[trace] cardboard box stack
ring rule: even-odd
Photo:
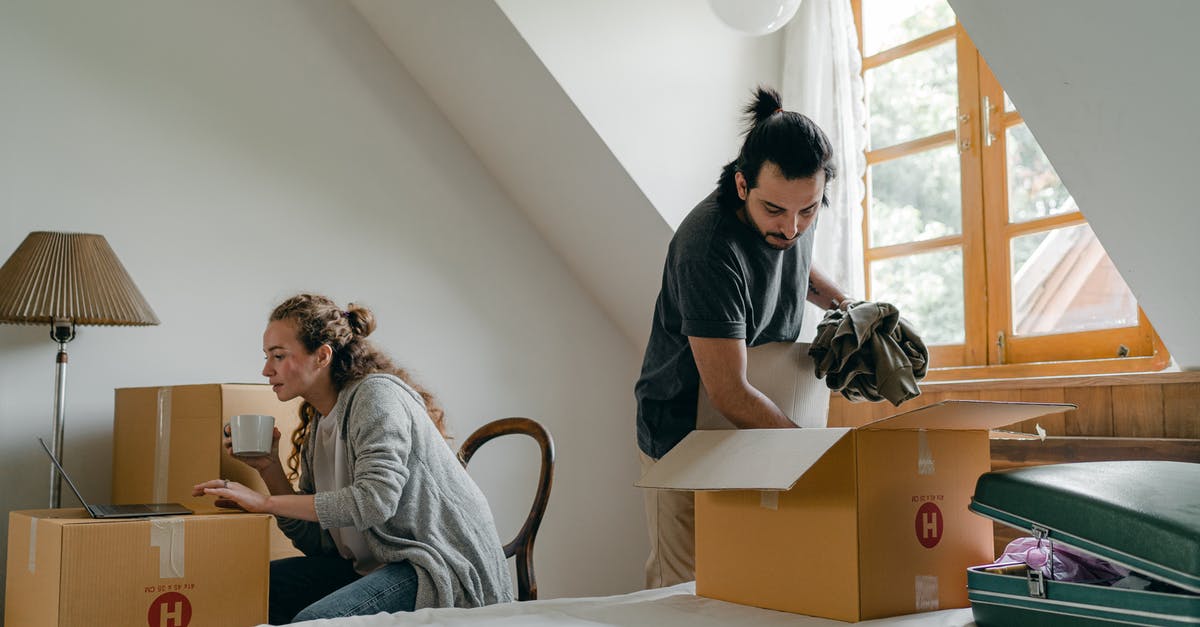
[[[199,515],[115,520],[93,519],[82,509],[12,511],[9,516],[5,624],[26,627],[90,627],[98,625],[239,626],[258,624],[267,620],[269,566],[267,557],[270,516],[253,514]]]
[[[165,387],[122,388],[115,391],[112,503],[178,502],[201,514],[223,511],[215,507],[213,497],[191,497],[192,486],[207,479],[226,478],[265,493],[266,488],[256,471],[230,456],[221,445],[221,429],[233,414],[265,414],[275,416],[277,426],[281,432],[280,454],[285,463],[292,449],[290,437],[298,422],[299,399],[285,403],[279,402],[269,386],[260,384],[201,384]],[[276,559],[301,554],[279,530],[271,518],[270,557]]]

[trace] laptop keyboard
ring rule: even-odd
[[[105,505],[93,505],[92,508],[96,513],[104,515],[117,514],[125,514],[130,513],[134,514],[141,513],[154,513],[158,511],[158,508],[147,505],[139,504],[133,505],[117,505],[113,506]]]

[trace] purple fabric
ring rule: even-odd
[[[1050,541],[1040,541],[1032,537],[1020,537],[1009,543],[996,563],[1007,562],[1022,562],[1033,568],[1039,568],[1045,577],[1058,581],[1099,584],[1107,584],[1126,577],[1130,571],[1100,558],[1081,552],[1062,544],[1054,544]],[[1053,558],[1053,569],[1047,558],[1050,553]]]

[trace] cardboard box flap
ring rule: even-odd
[[[921,429],[932,430],[988,430],[1047,415],[1076,409],[1075,404],[963,400],[947,400],[872,422],[857,428],[864,430],[882,430],[886,429],[903,430]]]
[[[644,488],[687,490],[787,490],[832,447],[850,432],[850,428],[806,428],[802,429],[754,429],[693,431],[653,466],[635,485]]]

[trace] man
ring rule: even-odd
[[[823,309],[837,308],[848,300],[840,290],[811,266],[813,232],[821,206],[826,205],[825,186],[836,175],[830,141],[807,116],[783,110],[776,91],[760,87],[746,111],[749,128],[738,158],[724,167],[716,190],[695,207],[682,222],[670,244],[641,375],[634,390],[638,403],[638,439],[643,473],[695,428],[699,385],[702,381],[714,407],[738,428],[794,428],[788,416],[746,380],[747,348],[770,342],[796,342],[800,331],[805,298]],[[645,490],[651,550],[646,566],[647,587],[660,587],[694,579],[694,516],[692,492]]]

